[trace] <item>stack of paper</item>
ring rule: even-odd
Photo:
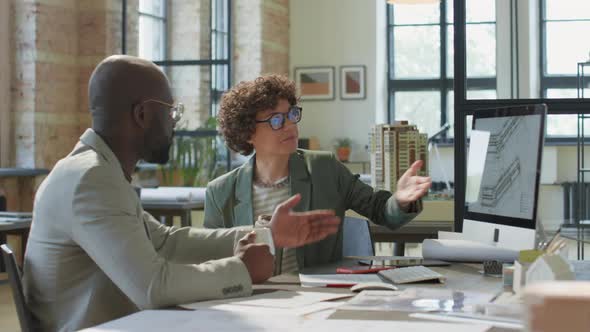
[[[300,283],[302,287],[350,287],[359,283],[374,282],[384,282],[377,274],[299,274]]]

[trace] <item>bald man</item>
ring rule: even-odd
[[[160,163],[167,163],[175,124],[182,114],[182,107],[174,103],[168,81],[160,69],[151,62],[130,56],[111,56],[100,63],[93,72],[89,84],[89,100],[92,117],[92,129],[87,129],[72,152],[57,164],[38,190],[35,201],[33,222],[25,256],[23,282],[27,303],[41,329],[48,331],[71,331],[95,325],[127,315],[142,309],[166,307],[201,300],[251,295],[252,283],[264,282],[272,275],[273,259],[266,245],[252,243],[256,234],[250,233],[234,245],[237,230],[213,230],[165,227],[142,209],[140,201],[130,183],[132,172],[138,160]],[[280,247],[291,241],[275,234],[294,234],[300,245],[316,241],[336,232],[339,221],[331,211],[291,212],[299,197],[293,197],[275,211],[270,226],[275,244]]]

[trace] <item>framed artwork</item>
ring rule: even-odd
[[[340,66],[340,95],[341,99],[366,99],[366,88],[365,65],[357,65],[355,66]]]
[[[327,66],[325,67],[296,67],[294,73],[296,86],[302,100],[310,101],[317,100],[333,100],[335,97],[334,81],[335,71],[334,67]]]

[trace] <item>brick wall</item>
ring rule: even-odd
[[[261,73],[272,73],[289,74],[289,0],[264,0],[262,4],[262,46],[261,53],[262,64]]]
[[[232,31],[234,37],[233,46],[233,82],[237,83],[244,80],[250,80],[255,78],[261,74],[262,70],[262,28],[262,19],[261,12],[262,0],[245,0],[241,1],[234,1],[232,10],[234,19]]]
[[[11,22],[10,41],[10,105],[8,113],[3,116],[11,121],[10,139],[13,150],[9,152],[9,166],[44,168],[50,168],[70,151],[80,135],[90,124],[87,101],[87,85],[90,74],[98,62],[110,54],[121,53],[121,0],[9,0]],[[289,21],[288,0],[233,0],[233,70],[235,83],[245,79],[251,79],[268,72],[288,73],[289,33]],[[169,59],[206,59],[210,56],[209,44],[209,1],[169,0]],[[206,66],[178,67],[168,72],[178,98],[187,105],[188,127],[196,128],[208,118],[209,110],[210,67]],[[127,21],[127,54],[137,54],[138,0],[128,0]]]
[[[289,62],[289,0],[245,0],[234,2],[233,10],[234,16],[233,32],[234,36],[233,52],[234,70],[234,82],[237,83],[243,80],[250,80],[266,73],[277,73],[288,74]]]
[[[7,159],[3,157],[2,167],[52,168],[55,163],[70,152],[83,131],[91,125],[87,92],[88,80],[93,69],[106,56],[121,52],[121,2],[117,0],[7,0],[2,6],[10,11],[8,56],[10,69],[9,85],[10,89],[9,102],[3,104],[8,106],[1,117],[10,121],[8,134],[3,129],[3,135],[7,136],[10,148]],[[35,179],[27,178],[0,178],[0,191],[6,195],[9,211],[31,211],[34,193],[43,178],[39,177]],[[128,19],[127,47],[129,55],[137,53],[137,12],[138,0],[128,0]]]
[[[13,19],[12,25],[11,48],[13,52],[11,86],[11,113],[13,133],[12,138],[14,149],[12,160],[12,165],[17,167],[50,168],[73,148],[80,135],[91,124],[88,109],[87,84],[92,70],[100,60],[109,55],[121,52],[121,1],[109,0],[12,0],[10,9]],[[128,54],[137,53],[137,0],[128,0]]]

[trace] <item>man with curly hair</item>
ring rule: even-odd
[[[362,182],[329,152],[313,151],[298,149],[298,124],[302,115],[302,108],[298,105],[294,82],[281,75],[269,75],[240,83],[225,94],[222,99],[218,118],[221,130],[229,147],[244,155],[255,153],[245,165],[210,182],[207,188],[205,208],[205,226],[211,228],[227,228],[246,225],[263,225],[279,203],[291,195],[299,195],[301,200],[294,210],[305,211],[312,209],[335,209],[337,215],[343,219],[346,209],[351,209],[377,223],[395,229],[414,218],[421,210],[421,197],[425,195],[431,185],[431,178],[416,176],[424,162],[416,161],[399,180],[396,193],[377,191]],[[342,258],[342,227],[337,233],[316,243],[303,246],[287,245],[277,256],[275,273],[295,271],[304,267],[336,261]]]

